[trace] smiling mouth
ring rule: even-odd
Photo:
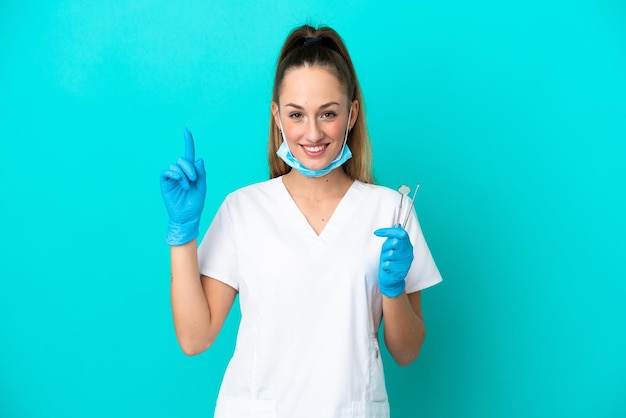
[[[308,146],[302,145],[302,147],[307,154],[319,154],[323,152],[328,146],[328,144],[324,144],[322,145]]]

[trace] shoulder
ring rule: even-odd
[[[280,177],[256,183],[242,187],[230,193],[226,197],[225,202],[231,204],[237,202],[253,200],[273,199],[277,194],[282,186],[282,179]]]
[[[355,180],[355,187],[367,192],[367,193],[370,198],[382,200],[388,200],[386,199],[396,200],[399,195],[398,192],[392,189],[385,186],[374,184],[365,183]]]

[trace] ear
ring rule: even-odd
[[[272,100],[271,107],[271,112],[273,116],[275,122],[277,126],[280,126],[279,113],[279,107],[277,103],[273,101]]]
[[[352,112],[351,119],[349,124],[350,128],[350,130],[352,130],[358,118],[359,108],[360,106],[358,100],[353,100],[352,104],[351,105]]]

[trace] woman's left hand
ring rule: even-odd
[[[413,247],[406,231],[401,227],[398,226],[389,228],[382,228],[374,231],[375,236],[384,237],[388,239],[383,243],[380,257],[379,272],[379,287],[382,294],[388,297],[397,297],[401,295],[405,289],[405,279],[414,257],[413,252]]]

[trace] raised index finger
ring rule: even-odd
[[[184,158],[191,162],[193,164],[195,161],[195,150],[193,137],[191,133],[188,128],[185,128],[184,133],[185,149]]]

